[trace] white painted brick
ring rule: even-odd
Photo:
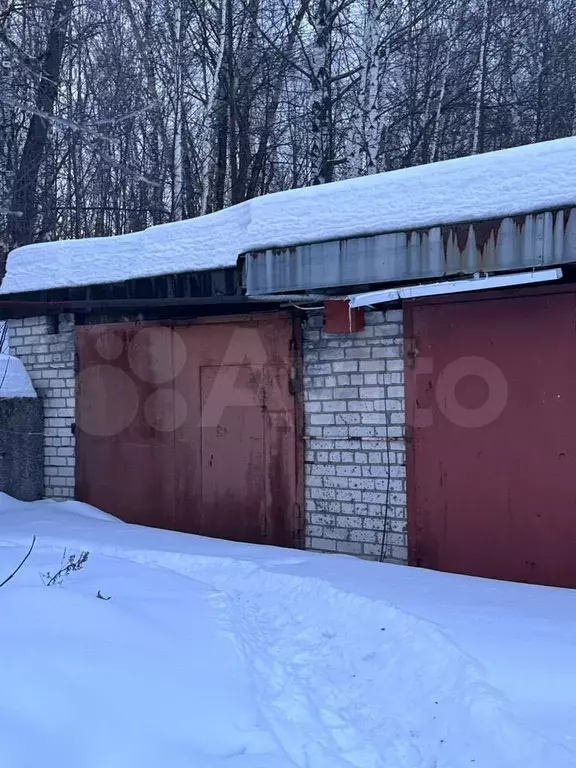
[[[329,360],[333,361],[340,360],[344,359],[344,349],[338,348],[331,349],[320,349],[317,357],[321,360]]]
[[[332,370],[333,373],[349,373],[358,371],[358,361],[347,360],[345,361],[338,361],[333,363]]]
[[[372,358],[377,359],[385,358],[389,358],[398,359],[401,353],[397,346],[390,346],[381,345],[372,348],[371,353]]]
[[[376,481],[372,478],[365,478],[352,477],[348,479],[348,486],[350,489],[371,490],[376,490]]]
[[[357,425],[361,423],[361,418],[360,414],[356,413],[337,413],[335,421],[336,425],[342,425],[346,424],[351,425]]]
[[[359,395],[359,388],[355,387],[338,387],[333,390],[333,395],[332,395],[334,399],[342,399],[349,400],[358,399]]]
[[[335,467],[335,474],[341,476],[358,477],[362,477],[362,467],[355,464],[350,465],[346,464],[336,464]]]
[[[348,401],[347,406],[349,411],[354,412],[369,412],[374,410],[374,402],[371,400],[365,399],[367,400],[355,400]]]
[[[362,554],[362,546],[360,543],[343,541],[339,541],[337,544],[337,551],[342,553],[353,554]]]
[[[371,465],[361,467],[362,476],[378,478],[391,476],[391,472],[392,468],[385,464],[369,464]],[[372,460],[372,455],[370,455],[369,459]]]
[[[350,536],[350,529],[341,528],[325,527],[324,530],[323,535],[329,539],[340,540],[340,541],[347,540]]]
[[[320,363],[312,363],[307,365],[306,366],[306,373],[311,376],[322,375],[330,375],[332,372],[332,367],[330,363],[318,364]]]
[[[341,413],[347,411],[347,405],[345,401],[326,401],[321,403],[322,409],[325,412],[330,412],[328,413],[336,412]]]
[[[382,528],[387,521],[387,539],[384,548],[385,558],[404,563],[407,558],[406,533],[405,424],[402,310],[389,310],[385,312],[367,312],[365,330],[356,334],[327,336],[322,329],[322,312],[309,318],[305,328],[304,351],[306,375],[304,389],[308,446],[305,483],[306,487],[307,541],[312,548],[330,552],[339,551],[380,560]]]
[[[377,531],[383,531],[386,524],[385,515],[385,511],[383,507],[379,507],[379,511],[377,516],[368,516],[364,518],[363,523],[363,527],[368,530]],[[388,520],[388,526],[390,526],[390,520]]]
[[[316,426],[321,425],[327,425],[334,424],[335,419],[333,414],[329,413],[311,413],[309,417],[309,423]]]
[[[382,398],[385,396],[385,389],[381,387],[360,387],[358,391],[360,399],[374,400]]]
[[[361,420],[362,424],[369,425],[383,424],[387,423],[387,417],[386,413],[378,412],[372,413],[365,413],[361,414]]]
[[[341,490],[338,494],[337,498],[343,502],[360,502],[362,499],[362,491],[354,489],[348,489],[346,490]]]
[[[329,438],[346,438],[353,427],[347,428],[344,426],[327,426],[322,428],[322,436]]]
[[[359,362],[359,367],[360,372],[377,372],[384,373],[387,368],[385,360],[367,360]]]
[[[312,513],[309,517],[312,524],[320,526],[335,526],[335,516],[330,514],[320,513]]]
[[[315,550],[324,551],[336,551],[336,542],[323,537],[321,538],[311,538],[311,549]]]
[[[338,527],[350,529],[361,529],[362,525],[362,518],[358,516],[337,515],[335,525]]]
[[[384,336],[389,337],[398,337],[400,332],[400,328],[399,324],[395,323],[384,323],[373,328],[375,336],[380,337]]]
[[[326,388],[319,388],[317,389],[308,389],[305,393],[306,398],[309,400],[328,400],[332,398],[332,389]]]
[[[371,356],[371,347],[359,347],[344,348],[344,356],[347,358],[361,361],[362,360],[369,359]]]
[[[359,542],[369,543],[373,543],[377,541],[377,536],[376,532],[369,530],[355,530],[350,533],[350,541]]]
[[[349,430],[349,436],[355,438],[371,438],[376,436],[375,432],[375,428],[372,426],[351,426]]]
[[[314,499],[323,500],[336,500],[336,489],[329,489],[321,487],[312,487],[310,490],[310,498]],[[310,485],[310,481],[315,478],[309,478],[308,477],[307,484]],[[321,478],[316,478],[317,479],[322,480]]]

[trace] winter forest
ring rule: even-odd
[[[2,255],[16,245],[42,240],[118,234],[215,210],[264,193],[377,172],[573,134],[576,129],[576,0],[0,0],[0,198]]]

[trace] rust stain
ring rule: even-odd
[[[470,230],[470,225],[466,224],[459,224],[454,228],[455,232],[457,245],[459,251],[463,252],[466,248],[468,241]]]
[[[513,217],[514,224],[517,229],[521,231],[523,230],[526,223],[526,221],[528,217],[526,214],[520,214]]]
[[[479,251],[482,252],[490,239],[493,238],[495,243],[503,219],[491,219],[473,224],[476,238],[476,244]]]

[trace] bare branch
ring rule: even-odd
[[[30,556],[34,547],[36,540],[36,536],[33,536],[32,542],[29,549],[27,553],[15,570],[6,578],[0,584],[0,588],[6,585],[16,575],[26,562]]]

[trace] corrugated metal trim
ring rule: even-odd
[[[281,292],[306,291],[347,286],[377,284],[474,274],[478,272],[497,272],[566,264],[576,262],[576,207],[471,223],[441,226],[428,229],[338,240],[255,252],[246,255],[245,262],[247,295],[252,296]]]

